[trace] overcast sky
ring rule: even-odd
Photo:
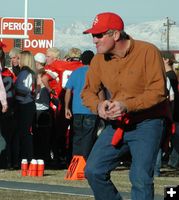
[[[179,0],[28,0],[29,4],[28,11],[28,17],[40,17],[47,18],[51,17],[55,19],[57,28],[66,27],[74,22],[78,21],[83,22],[90,23],[94,20],[95,15],[101,12],[114,12],[119,14],[127,25],[134,23],[137,23],[162,19],[168,17],[179,24]],[[0,0],[0,17],[24,17],[24,0]]]

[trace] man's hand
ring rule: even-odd
[[[112,101],[106,100],[104,101],[99,103],[98,106],[98,113],[100,117],[105,118],[103,119],[115,120],[119,117],[123,115],[123,114],[127,112],[127,108],[124,103],[123,103],[119,101]]]
[[[65,108],[65,116],[67,119],[71,119],[72,115],[71,111],[72,110]]]
[[[98,105],[97,110],[100,117],[104,119],[107,119],[107,116],[106,111],[108,108],[110,104],[110,101],[108,100],[107,100],[100,102]]]
[[[124,103],[123,103],[120,101],[113,101],[109,106],[107,111],[106,112],[106,113],[108,117],[108,119],[113,120],[114,120],[121,116],[127,112],[127,108]]]

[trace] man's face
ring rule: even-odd
[[[47,52],[46,55],[46,64],[48,65],[52,63],[56,60],[56,57],[55,59],[51,52]]]
[[[17,54],[16,56],[10,57],[10,60],[11,66],[18,66],[19,64],[19,56]]]
[[[92,33],[93,39],[93,43],[96,45],[97,53],[112,53],[113,50],[115,46],[115,41],[113,37],[112,33],[111,33],[105,32],[107,33],[93,34]]]

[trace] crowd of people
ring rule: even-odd
[[[122,197],[110,179],[110,174],[119,164],[121,156],[127,152],[131,155],[130,179],[132,186],[131,196],[133,200],[153,200],[154,196],[153,178],[160,175],[163,159],[167,157],[167,166],[174,168],[179,168],[179,106],[178,77],[172,66],[176,61],[174,55],[170,52],[162,52],[152,44],[134,39],[124,31],[124,23],[120,16],[114,13],[106,12],[96,16],[91,28],[82,33],[87,34],[92,34],[93,42],[96,46],[97,52],[96,56],[91,50],[82,51],[78,48],[71,48],[67,54],[62,58],[60,50],[55,47],[49,48],[45,54],[40,52],[34,55],[29,51],[23,51],[15,47],[9,52],[10,66],[6,66],[5,55],[3,49],[6,45],[0,42],[0,100],[1,104],[0,125],[0,151],[3,158],[3,167],[9,169],[20,169],[21,159],[27,159],[29,163],[33,158],[44,160],[46,165],[59,168],[63,167],[67,168],[73,155],[82,155],[86,161],[85,175],[93,191],[96,200],[120,200]]]
[[[29,51],[23,51],[17,48],[13,48],[9,53],[10,61],[10,66],[6,66],[5,54],[3,48],[5,44],[1,43],[1,72],[0,81],[1,93],[0,97],[1,103],[1,120],[0,128],[1,132],[0,136],[1,164],[0,168],[11,169],[20,169],[21,159],[27,159],[29,163],[33,159],[44,159],[46,166],[60,168],[64,167],[67,168],[73,155],[83,153],[80,155],[88,155],[96,138],[94,129],[92,138],[90,128],[95,129],[91,123],[86,120],[86,124],[89,129],[85,131],[85,127],[83,138],[88,137],[87,145],[85,140],[80,143],[86,147],[85,151],[78,152],[77,148],[80,149],[77,144],[74,148],[74,140],[79,137],[79,131],[74,128],[73,124],[75,113],[69,118],[65,113],[65,100],[66,84],[72,71],[78,68],[87,70],[87,65],[89,65],[92,57],[90,56],[95,54],[90,50],[83,52],[78,48],[71,48],[67,53],[64,58],[61,57],[61,53],[59,49],[55,47],[49,48],[45,54],[40,52],[34,55]],[[95,115],[93,122],[97,125],[97,115]],[[69,109],[71,109],[72,98],[68,103]],[[82,81],[85,82],[85,74]],[[81,132],[84,129],[80,127]],[[78,77],[76,80],[78,84]],[[83,85],[80,86],[82,89]]]

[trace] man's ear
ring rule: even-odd
[[[120,31],[115,31],[113,34],[114,40],[117,41],[119,40],[120,36]]]

